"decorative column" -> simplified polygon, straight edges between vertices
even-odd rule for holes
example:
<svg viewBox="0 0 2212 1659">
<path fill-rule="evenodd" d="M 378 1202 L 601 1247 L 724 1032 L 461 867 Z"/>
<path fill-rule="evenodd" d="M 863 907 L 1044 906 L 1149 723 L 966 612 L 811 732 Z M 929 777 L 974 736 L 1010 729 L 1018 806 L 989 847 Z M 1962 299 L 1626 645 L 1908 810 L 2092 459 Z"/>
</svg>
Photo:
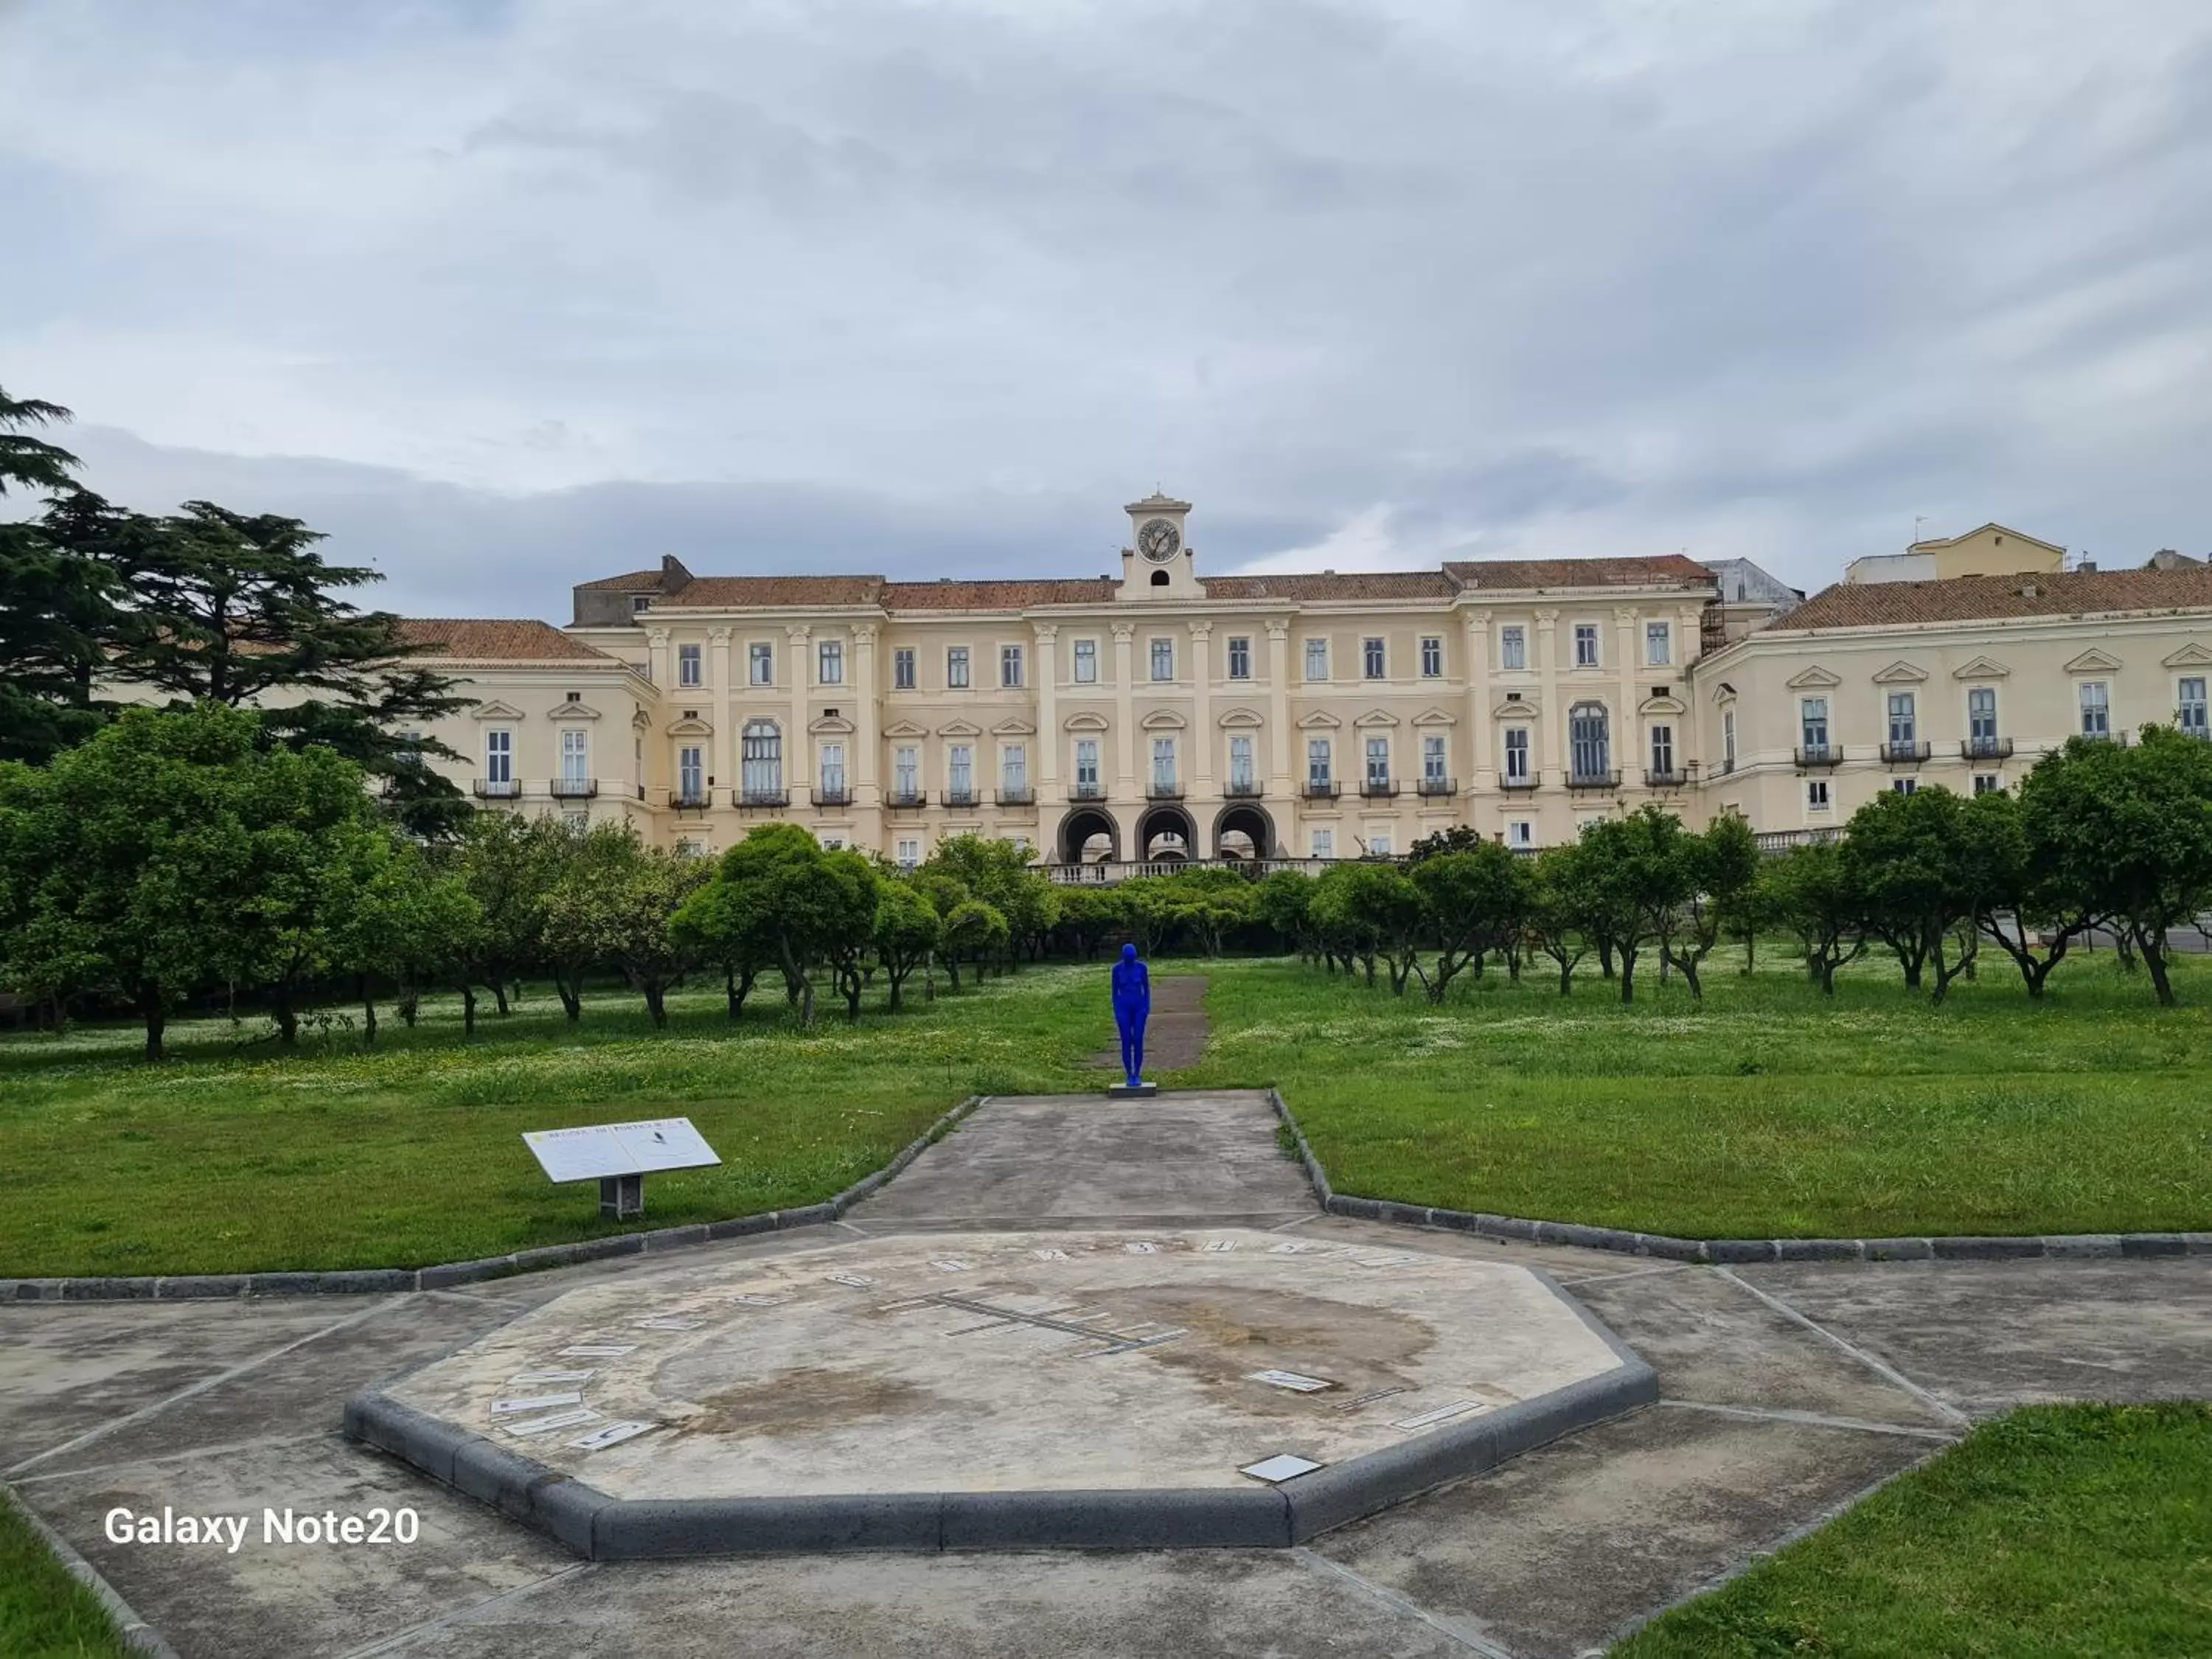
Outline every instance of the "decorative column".
<svg viewBox="0 0 2212 1659">
<path fill-rule="evenodd" d="M 790 702 L 789 729 L 784 749 L 786 785 L 793 810 L 806 805 L 811 769 L 811 737 L 808 732 L 809 647 L 811 626 L 799 623 L 787 628 L 790 670 Z"/>
<path fill-rule="evenodd" d="M 1641 787 L 1645 742 L 1637 711 L 1640 702 L 1635 689 L 1642 659 L 1638 633 L 1640 612 L 1633 607 L 1619 607 L 1613 612 L 1620 645 L 1620 732 L 1614 759 L 1626 783 L 1631 781 Z"/>
<path fill-rule="evenodd" d="M 1195 797 L 1210 799 L 1215 794 L 1215 736 L 1211 711 L 1212 662 L 1209 641 L 1213 625 L 1209 620 L 1188 623 L 1191 638 L 1190 660 L 1194 689 L 1194 733 L 1190 757 L 1192 794 Z"/>
<path fill-rule="evenodd" d="M 648 677 L 654 685 L 667 692 L 674 690 L 669 659 L 670 631 L 665 628 L 650 628 L 647 633 L 648 646 Z"/>
<path fill-rule="evenodd" d="M 1036 644 L 1035 679 L 1038 733 L 1034 777 L 1039 806 L 1060 804 L 1059 783 L 1060 733 L 1056 711 L 1057 680 L 1055 643 L 1059 629 L 1057 624 L 1037 624 L 1032 629 Z"/>
<path fill-rule="evenodd" d="M 1115 735 L 1115 797 L 1124 803 L 1137 799 L 1134 765 L 1137 736 L 1133 700 L 1133 624 L 1126 621 L 1111 623 L 1115 655 L 1116 730 Z M 1142 856 L 1140 848 L 1133 856 Z"/>
<path fill-rule="evenodd" d="M 853 669 L 855 704 L 854 717 L 854 734 L 848 767 L 854 806 L 871 810 L 880 805 L 877 777 L 879 744 L 876 678 L 878 629 L 872 623 L 861 623 L 854 629 Z"/>
<path fill-rule="evenodd" d="M 1489 618 L 1483 614 L 1470 612 L 1464 615 L 1467 685 L 1465 703 L 1470 727 L 1471 773 L 1468 781 L 1471 792 L 1491 787 L 1496 782 L 1492 753 L 1494 690 L 1489 684 L 1488 653 Z"/>
<path fill-rule="evenodd" d="M 734 684 L 731 672 L 730 647 L 732 630 L 726 626 L 709 629 L 708 689 L 713 700 L 719 752 L 714 756 L 711 769 L 734 781 L 738 775 L 739 724 L 734 702 Z"/>
<path fill-rule="evenodd" d="M 1556 641 L 1557 608 L 1536 611 L 1537 633 L 1536 647 L 1545 740 L 1539 751 L 1542 758 L 1532 762 L 1558 770 L 1563 783 L 1568 763 L 1568 711 L 1560 689 Z"/>
<path fill-rule="evenodd" d="M 1285 619 L 1270 619 L 1266 623 L 1268 644 L 1268 681 L 1270 750 L 1268 793 L 1283 803 L 1281 811 L 1291 815 L 1295 799 L 1291 745 L 1293 736 L 1290 716 L 1288 688 L 1290 622 Z"/>
</svg>

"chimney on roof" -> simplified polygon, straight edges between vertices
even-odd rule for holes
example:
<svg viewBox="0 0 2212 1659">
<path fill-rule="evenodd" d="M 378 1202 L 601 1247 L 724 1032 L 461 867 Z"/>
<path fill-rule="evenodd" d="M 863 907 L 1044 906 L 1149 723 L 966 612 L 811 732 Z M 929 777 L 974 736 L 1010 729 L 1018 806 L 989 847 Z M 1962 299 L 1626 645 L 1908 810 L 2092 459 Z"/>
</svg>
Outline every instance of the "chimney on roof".
<svg viewBox="0 0 2212 1659">
<path fill-rule="evenodd" d="M 2077 573 L 2085 574 L 2096 574 L 2098 568 L 2094 561 L 2084 559 L 2075 566 Z"/>
<path fill-rule="evenodd" d="M 694 580 L 692 574 L 674 555 L 664 555 L 661 562 L 660 591 L 665 594 L 677 592 Z"/>
</svg>

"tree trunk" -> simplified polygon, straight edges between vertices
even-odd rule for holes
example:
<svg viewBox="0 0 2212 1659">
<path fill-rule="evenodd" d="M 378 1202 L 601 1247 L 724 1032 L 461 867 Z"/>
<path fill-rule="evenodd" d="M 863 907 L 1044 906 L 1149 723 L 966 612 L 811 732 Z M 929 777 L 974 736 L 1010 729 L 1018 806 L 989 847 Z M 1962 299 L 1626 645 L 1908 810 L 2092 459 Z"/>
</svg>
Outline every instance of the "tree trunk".
<svg viewBox="0 0 2212 1659">
<path fill-rule="evenodd" d="M 495 976 L 489 987 L 494 994 L 498 1018 L 507 1018 L 510 1012 L 507 988 L 502 977 Z"/>
<path fill-rule="evenodd" d="M 562 1005 L 566 1019 L 571 1025 L 579 1023 L 580 1017 L 581 972 L 577 972 L 572 976 L 556 972 L 555 981 L 557 994 Z"/>
<path fill-rule="evenodd" d="M 860 1019 L 862 988 L 862 978 L 857 966 L 846 970 L 844 989 L 848 1006 L 848 1023 L 857 1024 Z"/>
<path fill-rule="evenodd" d="M 296 1047 L 299 1022 L 296 1012 L 291 1007 L 288 992 L 280 991 L 271 1015 L 278 1029 L 280 1045 L 287 1048 Z"/>
<path fill-rule="evenodd" d="M 755 981 L 756 971 L 749 969 L 739 974 L 734 968 L 726 968 L 726 997 L 729 1020 L 736 1021 L 741 1018 L 744 1004 Z"/>
<path fill-rule="evenodd" d="M 145 1025 L 144 1059 L 149 1062 L 159 1062 L 164 1059 L 163 1040 L 166 1026 L 166 1012 L 158 994 L 149 987 L 142 989 L 139 1000 Z"/>
<path fill-rule="evenodd" d="M 1632 1003 L 1636 953 L 1624 947 L 1620 954 L 1620 1000 L 1625 1005 Z"/>
<path fill-rule="evenodd" d="M 1698 962 L 1694 956 L 1674 958 L 1674 964 L 1680 971 L 1690 990 L 1694 1000 L 1702 1001 L 1702 988 Z"/>
<path fill-rule="evenodd" d="M 1572 964 L 1565 962 L 1562 961 L 1559 967 L 1559 995 L 1565 997 L 1571 994 Z"/>
<path fill-rule="evenodd" d="M 396 1005 L 397 1010 L 404 1023 L 411 1030 L 415 1028 L 419 1014 L 419 994 L 410 988 L 400 997 Z"/>
<path fill-rule="evenodd" d="M 465 983 L 461 988 L 464 1003 L 464 1021 L 465 1038 L 473 1037 L 476 1028 L 476 1009 L 477 999 L 472 986 Z"/>
<path fill-rule="evenodd" d="M 954 953 L 947 957 L 945 960 L 948 974 L 950 992 L 956 994 L 960 990 L 960 981 L 957 954 Z"/>
<path fill-rule="evenodd" d="M 1609 939 L 1601 938 L 1597 942 L 1602 978 L 1612 980 L 1615 975 L 1613 945 Z"/>
<path fill-rule="evenodd" d="M 367 974 L 357 975 L 357 995 L 363 1009 L 364 1047 L 374 1048 L 377 1037 L 378 1025 L 375 999 L 373 994 L 371 981 Z"/>
<path fill-rule="evenodd" d="M 652 1021 L 656 1030 L 665 1029 L 666 1015 L 665 1005 L 665 985 L 656 980 L 647 979 L 641 982 L 641 988 Z"/>
<path fill-rule="evenodd" d="M 899 1012 L 902 1005 L 902 993 L 903 982 L 910 969 L 902 969 L 886 964 L 885 971 L 889 987 L 888 1011 L 894 1012 Z"/>
<path fill-rule="evenodd" d="M 803 1029 L 812 1030 L 815 1016 L 815 1000 L 814 989 L 811 981 L 803 982 L 801 994 L 801 1024 Z"/>
<path fill-rule="evenodd" d="M 2169 978 L 2166 945 L 2163 930 L 2153 931 L 2138 927 L 2135 931 L 2134 945 L 2143 965 L 2149 973 L 2158 1001 L 2161 1006 L 2174 1006 L 2178 1002 Z"/>
</svg>

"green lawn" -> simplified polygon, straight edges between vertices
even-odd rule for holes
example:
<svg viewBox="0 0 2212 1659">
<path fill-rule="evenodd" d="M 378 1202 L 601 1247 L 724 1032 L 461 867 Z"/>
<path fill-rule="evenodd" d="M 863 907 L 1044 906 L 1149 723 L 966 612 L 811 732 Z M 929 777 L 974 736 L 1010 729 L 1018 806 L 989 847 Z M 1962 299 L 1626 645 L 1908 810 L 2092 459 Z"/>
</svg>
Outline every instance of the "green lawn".
<svg viewBox="0 0 2212 1659">
<path fill-rule="evenodd" d="M 2050 1659 L 2212 1654 L 2212 1406 L 2172 1404 L 2145 1407 L 2074 1406 L 2027 1408 L 1981 1428 L 1931 1463 L 1896 1480 L 1832 1522 L 1728 1585 L 1674 1610 L 1613 1650 L 1613 1659 L 1784 1659 L 1784 1656 L 1849 1656 L 1850 1659 Z"/>
<path fill-rule="evenodd" d="M 1852 969 L 1827 1004 L 1778 953 L 1746 976 L 1740 958 L 1709 965 L 1704 1004 L 1640 974 L 1638 1002 L 1624 1008 L 1594 972 L 1563 1000 L 1553 979 L 1533 975 L 1515 987 L 1495 971 L 1441 1008 L 1286 963 L 1235 964 L 1215 975 L 1208 999 L 1213 1042 L 1191 1082 L 1277 1084 L 1339 1189 L 1355 1195 L 1693 1237 L 1866 1236 L 2212 1230 L 2212 965 L 2191 957 L 2177 965 L 2185 1007 L 2159 1010 L 2141 977 L 2123 977 L 2108 953 L 2063 966 L 2043 1006 L 2028 1003 L 2008 963 L 1989 964 L 1940 1009 L 1905 993 L 1886 959 Z"/>
<path fill-rule="evenodd" d="M 0 1497 L 0 1655 L 17 1659 L 123 1659 L 126 1650 L 98 1599 L 63 1569 L 9 1501 Z"/>
<path fill-rule="evenodd" d="M 19 1173 L 0 1208 L 0 1275 L 172 1273 L 413 1265 L 476 1257 L 635 1228 L 598 1218 L 595 1185 L 550 1185 L 518 1138 L 524 1130 L 664 1115 L 689 1115 L 726 1162 L 719 1169 L 651 1176 L 645 1225 L 677 1225 L 817 1202 L 884 1164 L 942 1112 L 971 1092 L 1056 1091 L 1099 1086 L 1079 1063 L 1111 1041 L 1110 1011 L 1096 969 L 1036 968 L 924 1006 L 890 1017 L 873 1008 L 856 1030 L 828 1007 L 811 1036 L 791 1028 L 777 991 L 757 998 L 733 1031 L 716 990 L 672 998 L 670 1030 L 653 1033 L 634 996 L 608 992 L 570 1030 L 552 995 L 532 996 L 503 1021 L 481 1004 L 478 1041 L 461 1042 L 457 1001 L 430 1001 L 415 1032 L 387 1017 L 374 1054 L 345 1033 L 287 1055 L 268 1042 L 241 1049 L 227 1022 L 174 1025 L 169 1063 L 144 1066 L 127 1027 L 0 1042 L 0 1166 Z"/>
</svg>

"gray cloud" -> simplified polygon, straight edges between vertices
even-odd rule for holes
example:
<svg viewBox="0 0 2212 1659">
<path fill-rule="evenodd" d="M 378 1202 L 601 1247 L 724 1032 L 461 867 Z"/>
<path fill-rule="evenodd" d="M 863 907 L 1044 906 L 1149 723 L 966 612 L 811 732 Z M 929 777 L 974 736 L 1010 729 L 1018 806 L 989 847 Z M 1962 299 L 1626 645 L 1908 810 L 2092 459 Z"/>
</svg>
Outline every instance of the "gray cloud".
<svg viewBox="0 0 2212 1659">
<path fill-rule="evenodd" d="M 2200 472 L 2212 420 L 2201 389 L 2212 350 L 2212 19 L 2195 0 L 2051 0 L 2029 10 L 1955 0 L 1728 0 L 1690 9 L 1547 0 L 1151 0 L 702 8 L 678 0 L 313 9 L 276 28 L 256 3 L 150 13 L 120 0 L 0 9 L 0 199 L 40 257 L 0 264 L 0 384 L 76 405 L 95 485 L 148 503 L 234 491 L 325 526 L 337 556 L 379 562 L 408 609 L 562 613 L 566 582 L 677 552 L 696 568 L 964 574 L 1100 568 L 1121 538 L 1119 503 L 1159 483 L 1198 501 L 1194 535 L 1210 562 L 1425 562 L 1448 552 L 1741 554 L 1814 586 L 1851 556 L 1996 517 L 2109 559 L 2206 542 Z"/>
</svg>

